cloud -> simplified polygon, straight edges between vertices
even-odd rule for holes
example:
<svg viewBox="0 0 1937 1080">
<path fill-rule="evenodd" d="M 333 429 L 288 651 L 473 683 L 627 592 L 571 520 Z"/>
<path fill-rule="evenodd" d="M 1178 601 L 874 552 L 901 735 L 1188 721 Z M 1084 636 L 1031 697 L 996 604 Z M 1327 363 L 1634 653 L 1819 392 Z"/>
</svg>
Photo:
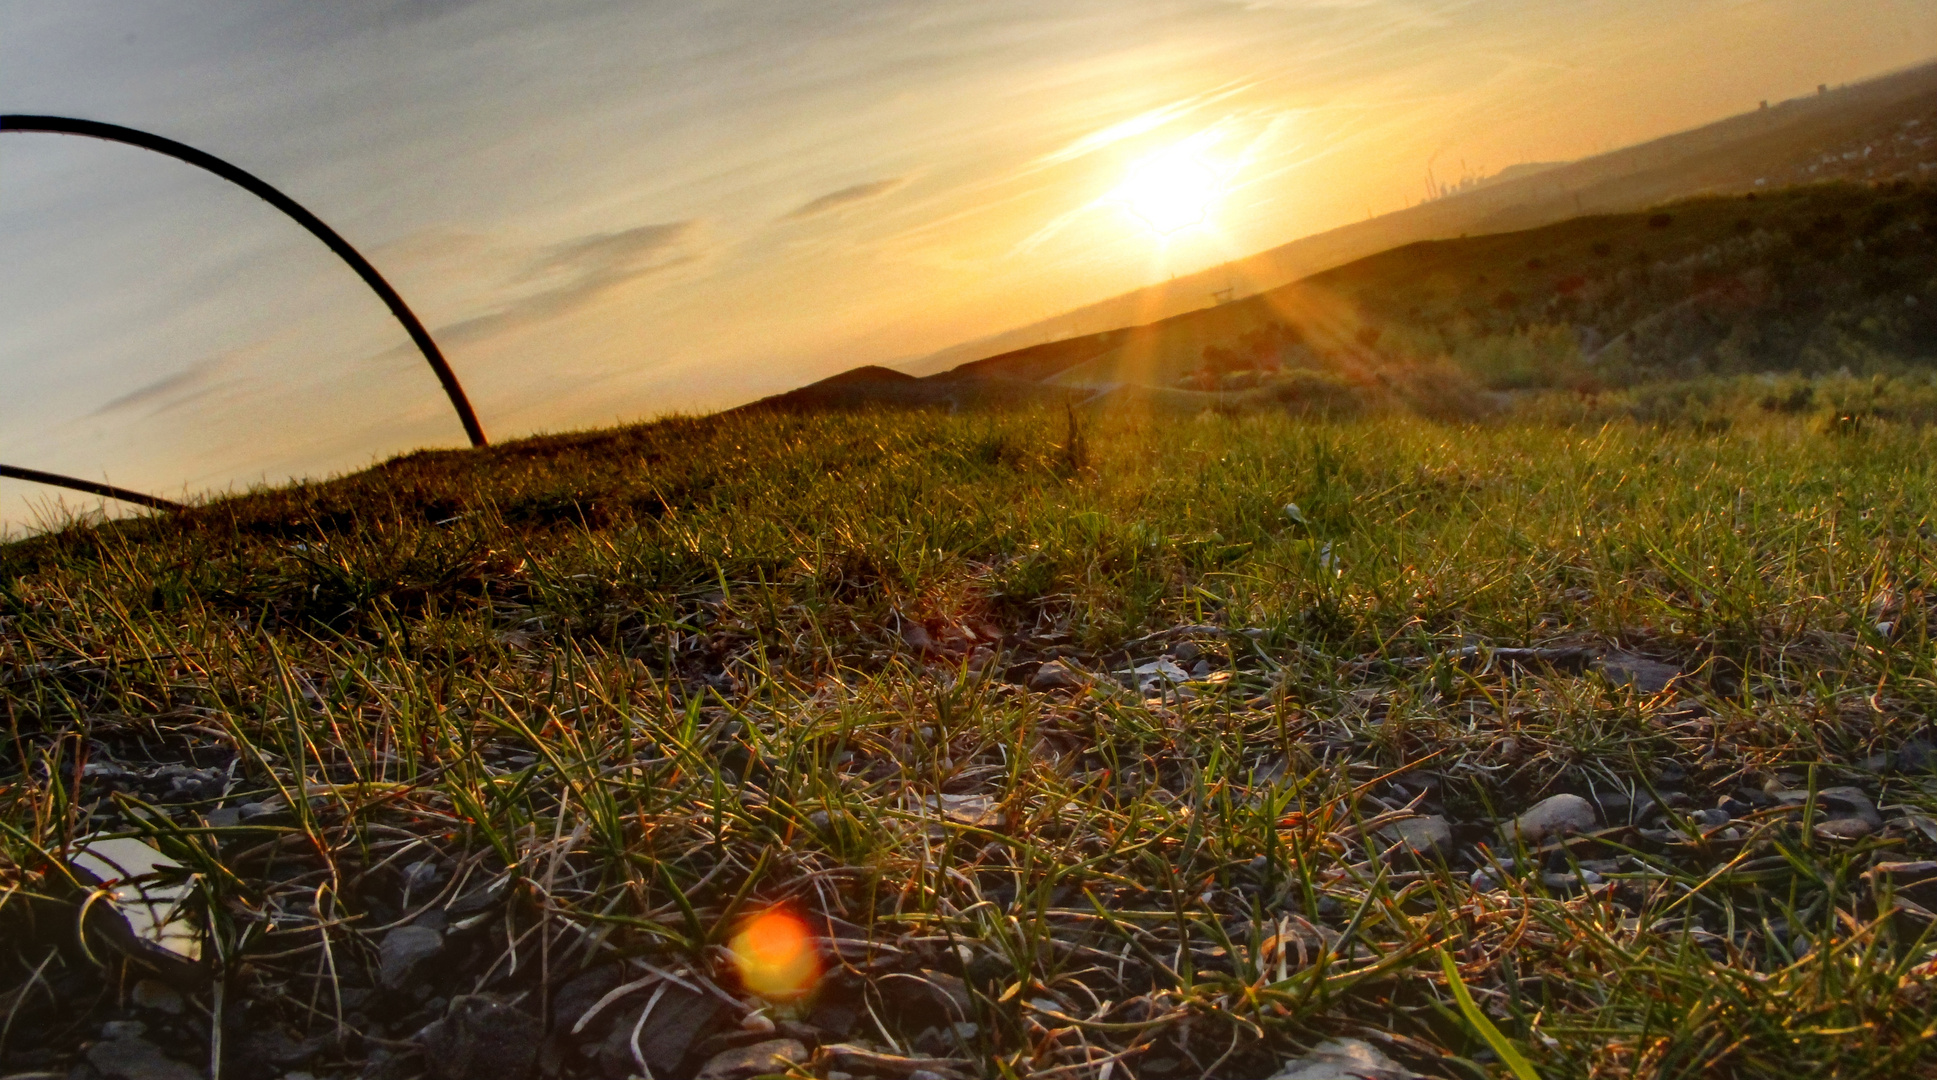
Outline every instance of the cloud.
<svg viewBox="0 0 1937 1080">
<path fill-rule="evenodd" d="M 1084 135 L 1033 162 L 1030 171 L 1075 160 L 1097 152 L 1124 141 L 1137 138 L 1211 105 L 1242 93 L 1251 88 L 1250 83 L 1232 83 L 1208 93 L 1196 95 L 1153 109 Z"/>
<path fill-rule="evenodd" d="M 185 369 L 143 385 L 100 406 L 90 415 L 97 417 L 113 412 L 129 410 L 152 405 L 151 416 L 185 405 L 214 391 L 222 380 L 240 367 L 247 354 L 259 351 L 260 344 L 240 350 L 230 351 L 192 363 Z"/>
<path fill-rule="evenodd" d="M 911 181 L 913 177 L 901 176 L 856 184 L 821 196 L 806 203 L 785 216 L 787 220 L 802 220 L 845 209 L 856 204 L 880 198 L 905 186 Z"/>
<path fill-rule="evenodd" d="M 333 0 L 324 4 L 310 0 L 283 0 L 260 6 L 247 26 L 253 36 L 286 42 L 303 48 L 336 44 L 347 39 L 373 37 L 487 5 L 491 0 Z"/>
<path fill-rule="evenodd" d="M 554 246 L 529 264 L 515 279 L 521 282 L 544 281 L 552 284 L 514 300 L 495 311 L 437 329 L 438 340 L 455 343 L 474 342 L 580 310 L 627 283 L 697 260 L 701 225 L 694 220 L 641 226 L 617 232 L 594 234 Z"/>
</svg>

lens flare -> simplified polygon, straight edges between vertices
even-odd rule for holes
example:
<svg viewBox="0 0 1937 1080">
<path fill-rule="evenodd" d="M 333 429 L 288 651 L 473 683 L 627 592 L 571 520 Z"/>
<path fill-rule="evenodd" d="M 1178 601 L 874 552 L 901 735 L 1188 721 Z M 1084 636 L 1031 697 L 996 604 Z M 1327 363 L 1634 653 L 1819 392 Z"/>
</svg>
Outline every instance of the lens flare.
<svg viewBox="0 0 1937 1080">
<path fill-rule="evenodd" d="M 745 988 L 769 1000 L 784 1001 L 801 997 L 813 989 L 821 974 L 821 966 L 808 929 L 799 918 L 786 911 L 772 910 L 755 917 L 742 927 L 728 944 Z"/>
</svg>

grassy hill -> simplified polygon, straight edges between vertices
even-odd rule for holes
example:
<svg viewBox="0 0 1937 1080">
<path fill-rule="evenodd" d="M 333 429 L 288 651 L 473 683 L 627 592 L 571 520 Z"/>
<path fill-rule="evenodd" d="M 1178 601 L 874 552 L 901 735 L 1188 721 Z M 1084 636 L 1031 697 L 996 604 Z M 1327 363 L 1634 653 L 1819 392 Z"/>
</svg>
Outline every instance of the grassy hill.
<svg viewBox="0 0 1937 1080">
<path fill-rule="evenodd" d="M 278 1077 L 739 1077 L 794 1068 L 796 1075 L 1267 1077 L 1326 1039 L 1349 1039 L 1425 1076 L 1505 1076 L 1500 1046 L 1547 1076 L 1933 1075 L 1932 864 L 1937 855 L 1937 653 L 1932 650 L 1933 435 L 1902 417 L 1839 425 L 1747 395 L 1727 425 L 1581 418 L 1532 406 L 1482 424 L 1442 423 L 1399 409 L 1345 417 L 1161 409 L 758 410 L 405 458 L 339 480 L 220 499 L 175 515 L 77 525 L 0 548 L 0 1015 L 0 1068 L 10 1075 Z M 146 948 L 74 859 L 107 835 L 137 839 L 185 867 L 195 963 Z M 1668 229 L 1604 218 L 1548 249 L 1557 270 L 1593 264 L 1596 236 L 1665 252 L 1708 211 L 1683 208 Z M 806 993 L 774 990 L 748 917 L 779 909 L 805 924 Z M 1390 257 L 1524 290 L 1522 248 L 1496 241 Z M 1368 292 L 1429 326 L 1438 303 Z"/>
</svg>

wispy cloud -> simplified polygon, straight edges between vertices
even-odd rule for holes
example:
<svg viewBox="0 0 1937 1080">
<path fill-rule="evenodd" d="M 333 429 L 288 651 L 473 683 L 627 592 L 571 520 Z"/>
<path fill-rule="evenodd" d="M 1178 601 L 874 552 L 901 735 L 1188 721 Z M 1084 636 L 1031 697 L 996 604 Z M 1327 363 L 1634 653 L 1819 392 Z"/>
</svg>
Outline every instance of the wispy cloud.
<svg viewBox="0 0 1937 1080">
<path fill-rule="evenodd" d="M 901 176 L 855 184 L 821 196 L 806 203 L 786 215 L 786 220 L 803 220 L 846 209 L 857 204 L 878 199 L 904 187 L 913 179 L 909 176 Z"/>
<path fill-rule="evenodd" d="M 191 363 L 187 368 L 148 383 L 111 400 L 90 414 L 95 417 L 153 406 L 147 415 L 152 416 L 190 403 L 216 390 L 222 381 L 240 367 L 248 354 L 261 348 L 260 344 L 243 349 L 229 351 Z"/>
<path fill-rule="evenodd" d="M 1153 109 L 1084 135 L 1032 163 L 1033 169 L 1052 166 L 1084 157 L 1122 142 L 1140 137 L 1211 105 L 1244 92 L 1249 84 L 1232 84 L 1211 92 L 1190 97 Z"/>
<path fill-rule="evenodd" d="M 594 234 L 556 245 L 536 258 L 516 277 L 518 281 L 548 281 L 554 283 L 518 298 L 492 312 L 442 327 L 436 333 L 441 340 L 456 343 L 474 342 L 581 310 L 627 283 L 698 260 L 702 225 L 697 221 L 684 221 L 641 226 L 617 232 Z"/>
</svg>

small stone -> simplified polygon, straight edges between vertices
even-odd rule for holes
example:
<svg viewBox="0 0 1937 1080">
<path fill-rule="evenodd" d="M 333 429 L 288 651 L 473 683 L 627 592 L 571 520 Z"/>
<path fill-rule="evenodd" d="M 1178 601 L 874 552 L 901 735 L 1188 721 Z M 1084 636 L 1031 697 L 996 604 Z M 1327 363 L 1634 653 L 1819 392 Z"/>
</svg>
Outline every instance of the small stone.
<svg viewBox="0 0 1937 1080">
<path fill-rule="evenodd" d="M 1873 891 L 1889 888 L 1898 902 L 1908 901 L 1927 911 L 1937 911 L 1937 861 L 1880 862 L 1864 875 Z"/>
<path fill-rule="evenodd" d="M 116 1020 L 103 1023 L 100 1033 L 103 1039 L 138 1039 L 144 1036 L 149 1028 L 146 1023 L 136 1020 Z"/>
<path fill-rule="evenodd" d="M 1924 772 L 1937 765 L 1937 746 L 1922 738 L 1912 738 L 1904 743 L 1897 752 L 1897 767 L 1904 772 Z"/>
<path fill-rule="evenodd" d="M 1056 690 L 1071 690 L 1080 689 L 1085 682 L 1067 666 L 1058 661 L 1052 660 L 1042 664 L 1030 678 L 1028 683 L 1029 689 L 1041 692 Z"/>
<path fill-rule="evenodd" d="M 1448 822 L 1441 816 L 1424 816 L 1414 818 L 1402 819 L 1387 826 L 1380 832 L 1390 840 L 1402 845 L 1409 851 L 1417 855 L 1445 854 L 1452 846 L 1452 831 Z"/>
<path fill-rule="evenodd" d="M 921 623 L 901 619 L 899 630 L 899 634 L 906 645 L 913 651 L 925 654 L 937 651 L 937 647 L 932 637 Z"/>
<path fill-rule="evenodd" d="M 181 1014 L 185 1006 L 182 995 L 172 987 L 155 979 L 142 979 L 134 985 L 131 995 L 134 1004 L 141 1008 L 152 1009 L 174 1015 Z"/>
<path fill-rule="evenodd" d="M 1881 827 L 1883 821 L 1874 803 L 1866 793 L 1857 787 L 1842 786 L 1822 789 L 1818 793 L 1819 797 L 1837 812 L 1836 816 L 1859 818 L 1874 828 Z"/>
<path fill-rule="evenodd" d="M 434 885 L 442 878 L 443 874 L 435 859 L 425 858 L 409 865 L 405 870 L 403 875 L 406 887 L 414 891 L 419 891 Z"/>
<path fill-rule="evenodd" d="M 1286 1061 L 1270 1080 L 1419 1080 L 1419 1075 L 1405 1068 L 1369 1043 L 1359 1039 L 1341 1038 L 1323 1041 L 1302 1057 Z"/>
<path fill-rule="evenodd" d="M 645 1013 L 645 1001 L 636 1002 L 620 1013 L 604 1043 L 596 1051 L 604 1075 L 619 1080 L 638 1074 L 632 1048 L 635 1029 L 640 1054 L 655 1076 L 667 1075 L 677 1069 L 695 1044 L 717 1031 L 724 1007 L 718 998 L 669 983 L 650 1013 Z"/>
<path fill-rule="evenodd" d="M 411 982 L 421 966 L 441 952 L 443 945 L 443 933 L 428 926 L 410 925 L 394 928 L 384 938 L 379 949 L 379 981 L 387 989 L 395 990 L 402 989 Z"/>
<path fill-rule="evenodd" d="M 1817 823 L 1813 831 L 1820 838 L 1834 840 L 1855 840 L 1868 836 L 1874 831 L 1872 825 L 1860 818 L 1851 817 L 1834 819 Z"/>
<path fill-rule="evenodd" d="M 1720 828 L 1729 824 L 1731 817 L 1727 810 L 1718 808 L 1713 809 L 1694 811 L 1688 815 L 1690 821 L 1703 830 Z"/>
<path fill-rule="evenodd" d="M 771 1034 L 777 1029 L 774 1020 L 763 1012 L 756 1011 L 748 1014 L 741 1020 L 740 1027 L 744 1031 L 760 1034 Z"/>
<path fill-rule="evenodd" d="M 716 1055 L 705 1063 L 696 1076 L 696 1080 L 743 1080 L 758 1075 L 786 1072 L 792 1066 L 804 1063 L 809 1059 L 804 1044 L 792 1039 L 774 1039 L 728 1050 Z"/>
<path fill-rule="evenodd" d="M 466 995 L 453 999 L 444 1018 L 431 1024 L 418 1036 L 430 1074 L 438 1080 L 521 1080 L 533 1071 L 544 1035 L 540 1020 L 518 1009 L 482 995 Z"/>
<path fill-rule="evenodd" d="M 1545 799 L 1519 816 L 1506 831 L 1510 837 L 1515 833 L 1526 843 L 1538 843 L 1548 838 L 1593 830 L 1598 821 L 1594 808 L 1586 799 L 1574 794 L 1560 794 Z"/>
<path fill-rule="evenodd" d="M 1615 653 L 1596 661 L 1596 669 L 1614 686 L 1630 686 L 1640 693 L 1650 696 L 1660 694 L 1684 674 L 1679 667 L 1629 654 Z"/>
<path fill-rule="evenodd" d="M 158 1047 L 139 1037 L 107 1038 L 90 1046 L 86 1053 L 88 1063 L 111 1080 L 201 1080 L 200 1071 L 166 1057 Z"/>
<path fill-rule="evenodd" d="M 1547 873 L 1542 875 L 1543 882 L 1549 889 L 1566 890 L 1602 884 L 1604 880 L 1603 876 L 1595 871 L 1583 868 L 1578 874 L 1566 872 Z"/>
<path fill-rule="evenodd" d="M 624 981 L 623 968 L 616 964 L 607 964 L 587 970 L 565 981 L 553 994 L 550 1001 L 552 1026 L 570 1031 L 607 993 L 616 988 Z"/>
<path fill-rule="evenodd" d="M 1147 695 L 1163 692 L 1170 688 L 1189 681 L 1190 677 L 1188 672 L 1171 660 L 1161 659 L 1138 665 L 1119 674 L 1129 676 L 1140 693 Z"/>
</svg>

